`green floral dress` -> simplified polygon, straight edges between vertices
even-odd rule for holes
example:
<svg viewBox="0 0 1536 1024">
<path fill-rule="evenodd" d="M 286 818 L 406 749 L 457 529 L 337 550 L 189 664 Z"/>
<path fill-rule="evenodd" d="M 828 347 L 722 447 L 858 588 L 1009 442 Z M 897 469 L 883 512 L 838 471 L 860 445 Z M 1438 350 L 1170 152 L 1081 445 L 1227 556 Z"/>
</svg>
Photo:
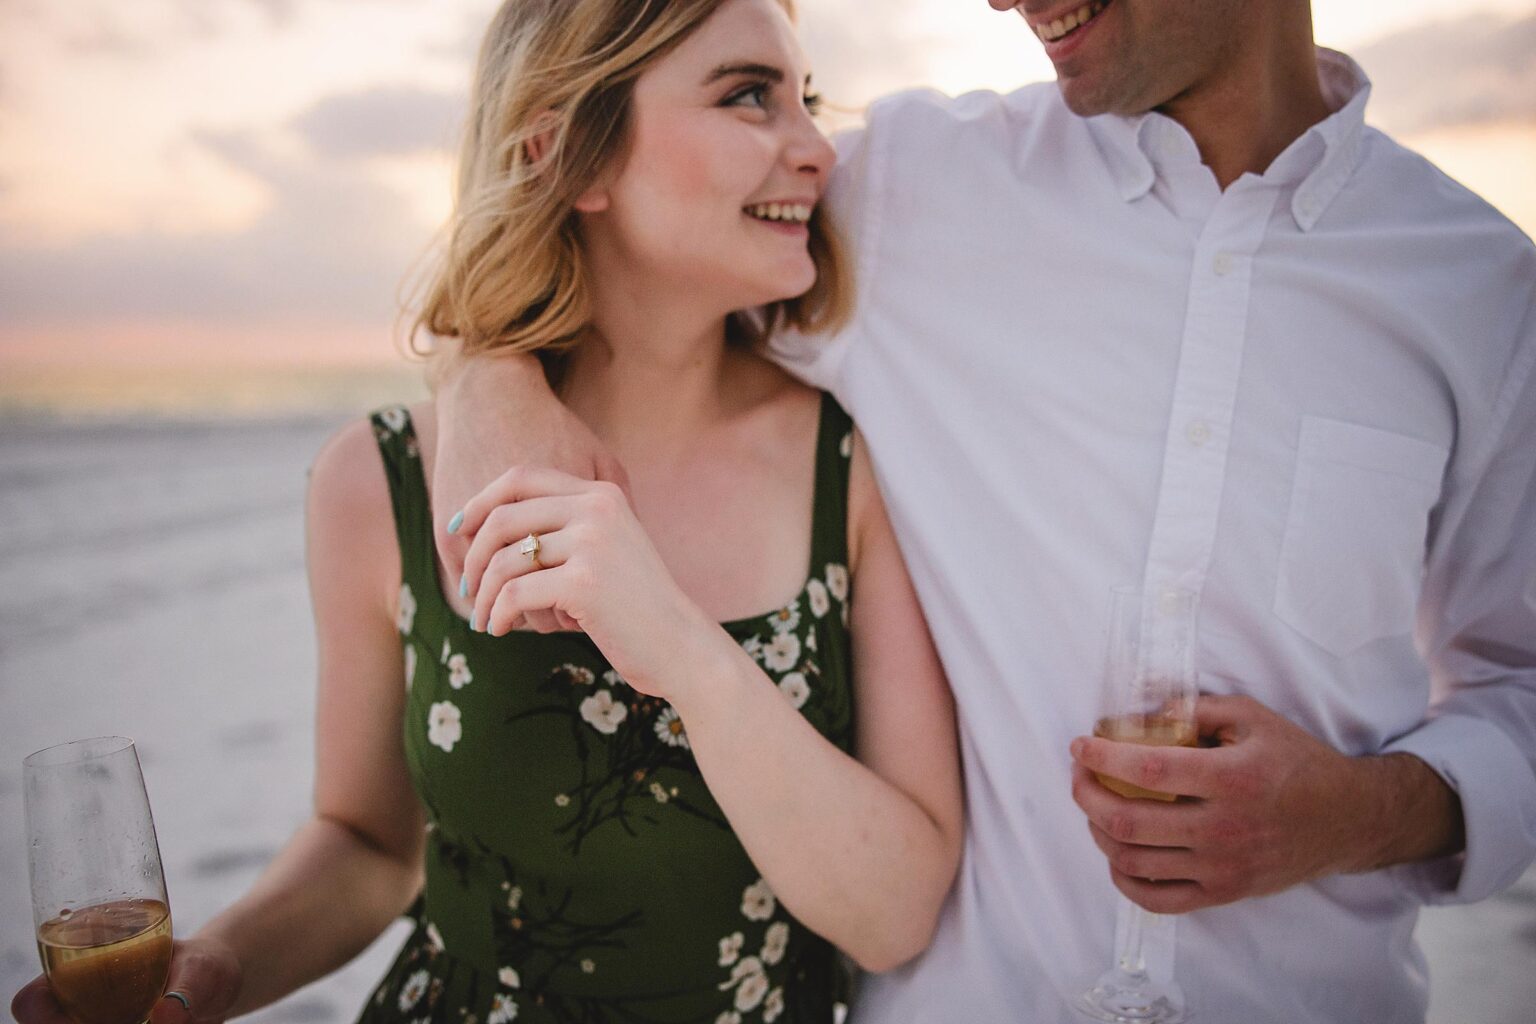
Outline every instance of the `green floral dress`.
<svg viewBox="0 0 1536 1024">
<path fill-rule="evenodd" d="M 740 1023 L 828 1024 L 841 1015 L 848 979 L 836 950 L 789 915 L 753 865 L 700 775 L 683 724 L 669 704 L 629 688 L 584 634 L 519 632 L 498 638 L 472 631 L 442 597 L 435 568 L 429 503 L 414 429 L 404 408 L 390 408 L 372 416 L 389 479 L 402 559 L 398 619 L 409 689 L 403 739 L 413 783 L 428 815 L 425 889 L 413 912 L 418 926 L 366 1006 L 359 1024 L 429 1021 L 456 1024 Z M 831 397 L 823 398 L 817 449 L 811 566 L 803 589 L 782 609 L 723 625 L 818 730 L 845 752 L 853 747 L 845 512 L 852 423 Z"/>
</svg>

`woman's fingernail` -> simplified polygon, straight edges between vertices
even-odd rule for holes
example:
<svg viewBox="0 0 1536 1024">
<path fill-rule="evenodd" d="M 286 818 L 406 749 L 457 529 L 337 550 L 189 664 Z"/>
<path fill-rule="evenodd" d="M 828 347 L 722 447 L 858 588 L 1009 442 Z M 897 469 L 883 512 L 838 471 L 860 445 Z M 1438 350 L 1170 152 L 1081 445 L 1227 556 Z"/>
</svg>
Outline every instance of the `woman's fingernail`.
<svg viewBox="0 0 1536 1024">
<path fill-rule="evenodd" d="M 469 621 L 471 630 L 478 632 L 477 619 L 477 613 L 472 611 Z"/>
<path fill-rule="evenodd" d="M 467 575 L 461 575 L 461 578 L 459 582 L 459 593 L 462 598 L 467 597 L 468 593 L 467 579 Z"/>
<path fill-rule="evenodd" d="M 458 530 L 462 525 L 464 518 L 464 512 L 461 510 L 452 517 L 447 526 L 447 532 L 451 534 L 456 534 Z"/>
</svg>

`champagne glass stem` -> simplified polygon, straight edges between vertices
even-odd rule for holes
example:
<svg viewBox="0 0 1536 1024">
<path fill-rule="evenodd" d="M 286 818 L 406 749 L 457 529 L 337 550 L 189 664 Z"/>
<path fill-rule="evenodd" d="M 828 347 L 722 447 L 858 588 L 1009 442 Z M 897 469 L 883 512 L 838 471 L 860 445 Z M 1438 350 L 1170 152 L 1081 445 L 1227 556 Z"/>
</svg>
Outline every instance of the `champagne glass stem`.
<svg viewBox="0 0 1536 1024">
<path fill-rule="evenodd" d="M 1147 974 L 1144 945 L 1148 912 L 1122 895 L 1120 899 L 1121 905 L 1121 914 L 1124 924 L 1121 933 L 1120 948 L 1117 953 L 1117 961 L 1120 969 L 1128 974 L 1143 975 Z"/>
</svg>

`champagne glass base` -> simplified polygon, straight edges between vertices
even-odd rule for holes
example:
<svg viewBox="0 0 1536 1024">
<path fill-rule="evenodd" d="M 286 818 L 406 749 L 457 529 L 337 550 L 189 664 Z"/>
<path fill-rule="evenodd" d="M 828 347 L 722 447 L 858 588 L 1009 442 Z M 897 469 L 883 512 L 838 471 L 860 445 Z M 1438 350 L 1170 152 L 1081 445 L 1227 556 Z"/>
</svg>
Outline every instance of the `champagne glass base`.
<svg viewBox="0 0 1536 1024">
<path fill-rule="evenodd" d="M 1183 992 L 1175 982 L 1156 982 L 1143 972 L 1131 973 L 1116 967 L 1103 974 L 1089 991 L 1080 996 L 1075 1008 L 1080 1013 L 1094 1020 L 1115 1024 L 1181 1024 L 1189 1020 Z"/>
</svg>

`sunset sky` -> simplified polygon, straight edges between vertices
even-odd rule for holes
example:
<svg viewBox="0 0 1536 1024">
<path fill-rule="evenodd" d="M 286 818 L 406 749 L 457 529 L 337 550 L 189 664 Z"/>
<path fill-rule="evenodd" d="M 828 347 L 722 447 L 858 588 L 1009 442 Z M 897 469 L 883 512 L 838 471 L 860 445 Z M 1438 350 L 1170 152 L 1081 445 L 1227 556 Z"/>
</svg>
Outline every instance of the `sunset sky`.
<svg viewBox="0 0 1536 1024">
<path fill-rule="evenodd" d="M 0 377 L 16 378 L 29 368 L 169 363 L 246 364 L 384 361 L 395 357 L 390 336 L 397 290 L 447 211 L 449 157 L 479 35 L 496 3 L 491 0 L 0 0 Z M 1315 0 L 1318 41 L 1355 53 L 1376 82 L 1370 117 L 1478 191 L 1533 234 L 1536 227 L 1536 0 L 1474 0 L 1475 12 L 1433 0 Z M 951 92 L 1052 78 L 1050 65 L 1016 16 L 993 13 L 982 0 L 801 0 L 804 35 L 823 92 L 853 106 L 891 89 L 926 83 Z"/>
</svg>

